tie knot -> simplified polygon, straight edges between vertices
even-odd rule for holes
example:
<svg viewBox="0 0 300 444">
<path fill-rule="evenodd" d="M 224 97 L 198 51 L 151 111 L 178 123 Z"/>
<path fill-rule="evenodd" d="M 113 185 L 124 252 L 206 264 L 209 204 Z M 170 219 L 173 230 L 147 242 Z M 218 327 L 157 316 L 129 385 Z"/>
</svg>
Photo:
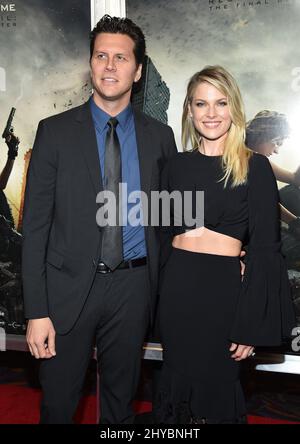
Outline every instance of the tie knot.
<svg viewBox="0 0 300 444">
<path fill-rule="evenodd" d="M 108 122 L 107 122 L 110 127 L 115 129 L 118 123 L 118 120 L 115 118 L 113 117 L 109 119 Z"/>
</svg>

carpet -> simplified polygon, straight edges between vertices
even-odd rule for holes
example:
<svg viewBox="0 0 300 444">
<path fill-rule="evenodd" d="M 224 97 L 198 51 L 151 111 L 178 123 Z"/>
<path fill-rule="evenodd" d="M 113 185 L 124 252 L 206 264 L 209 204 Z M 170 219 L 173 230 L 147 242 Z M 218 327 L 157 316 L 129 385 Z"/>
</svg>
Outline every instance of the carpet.
<svg viewBox="0 0 300 444">
<path fill-rule="evenodd" d="M 11 384 L 0 384 L 0 424 L 38 424 L 39 418 L 39 408 L 41 397 L 41 390 L 26 387 L 21 385 Z M 82 398 L 78 407 L 75 417 L 76 424 L 96 424 L 96 395 L 89 395 Z M 248 420 L 248 424 L 300 424 L 300 422 L 288 421 L 275 418 L 271 418 L 249 415 Z M 151 402 L 139 401 L 135 401 L 134 407 L 137 414 L 141 414 L 150 413 L 152 408 Z"/>
</svg>

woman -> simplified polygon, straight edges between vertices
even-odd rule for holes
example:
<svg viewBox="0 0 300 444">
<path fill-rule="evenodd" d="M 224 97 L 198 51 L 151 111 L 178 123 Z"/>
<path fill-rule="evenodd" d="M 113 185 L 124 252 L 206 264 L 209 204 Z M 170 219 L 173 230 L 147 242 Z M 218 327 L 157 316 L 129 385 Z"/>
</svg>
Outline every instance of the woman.
<svg viewBox="0 0 300 444">
<path fill-rule="evenodd" d="M 252 355 L 255 345 L 281 345 L 282 336 L 290 336 L 294 321 L 294 316 L 285 264 L 280 253 L 277 185 L 270 164 L 265 156 L 254 153 L 244 145 L 245 119 L 242 101 L 238 87 L 232 76 L 220 66 L 208 66 L 193 76 L 188 84 L 182 119 L 182 139 L 185 150 L 190 142 L 193 150 L 177 154 L 169 163 L 163 174 L 163 188 L 169 191 L 204 191 L 204 227 L 193 228 L 184 225 L 169 227 L 162 227 L 164 274 L 162 282 L 159 313 L 161 337 L 164 351 L 164 361 L 155 403 L 156 421 L 164 423 L 245 423 L 246 408 L 239 378 L 240 361 Z M 248 258 L 244 278 L 241 283 L 239 256 L 244 242 L 249 244 Z"/>
<path fill-rule="evenodd" d="M 247 122 L 246 133 L 246 145 L 253 150 L 268 157 L 268 158 L 275 153 L 277 154 L 285 139 L 289 136 L 290 130 L 287 118 L 284 114 L 275 111 L 263 110 L 256 114 L 253 119 Z M 300 187 L 300 167 L 294 172 L 282 168 L 270 161 L 274 174 L 277 180 L 291 185 L 295 188 Z M 280 204 L 281 214 L 281 220 L 287 224 L 291 233 L 300 238 L 300 218 L 290 209 Z"/>
</svg>

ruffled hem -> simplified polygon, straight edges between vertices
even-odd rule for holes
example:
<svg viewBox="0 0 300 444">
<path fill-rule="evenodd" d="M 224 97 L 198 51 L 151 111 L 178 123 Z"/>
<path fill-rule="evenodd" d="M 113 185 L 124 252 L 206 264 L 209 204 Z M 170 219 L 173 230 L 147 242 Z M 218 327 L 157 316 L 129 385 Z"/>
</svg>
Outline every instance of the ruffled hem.
<svg viewBox="0 0 300 444">
<path fill-rule="evenodd" d="M 190 382 L 187 377 L 177 374 L 165 365 L 162 370 L 158 389 L 154 401 L 154 405 L 153 414 L 155 423 L 160 424 L 246 424 L 246 410 L 243 392 L 239 380 L 231 382 L 219 381 L 196 381 Z"/>
</svg>

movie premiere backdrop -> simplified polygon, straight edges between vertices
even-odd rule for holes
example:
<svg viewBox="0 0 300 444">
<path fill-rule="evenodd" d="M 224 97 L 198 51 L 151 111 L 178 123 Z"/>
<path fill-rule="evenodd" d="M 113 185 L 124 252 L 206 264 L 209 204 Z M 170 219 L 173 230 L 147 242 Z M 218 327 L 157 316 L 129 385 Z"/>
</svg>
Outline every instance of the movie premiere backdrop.
<svg viewBox="0 0 300 444">
<path fill-rule="evenodd" d="M 16 109 L 12 123 L 14 133 L 20 140 L 17 156 L 11 168 L 11 163 L 7 164 L 7 147 L 3 138 L 0 139 L 0 327 L 8 333 L 22 334 L 25 330 L 20 273 L 22 234 L 22 212 L 26 173 L 38 122 L 42 119 L 83 103 L 88 97 L 91 91 L 89 75 L 90 0 L 16 0 L 11 3 L 0 1 L 0 136 L 3 132 L 12 109 Z"/>
<path fill-rule="evenodd" d="M 142 27 L 147 38 L 148 56 L 144 65 L 142 81 L 132 97 L 133 105 L 173 127 L 180 150 L 180 126 L 182 107 L 187 83 L 192 74 L 208 64 L 219 64 L 231 71 L 238 81 L 244 98 L 248 123 L 247 140 L 250 147 L 268 156 L 278 181 L 282 204 L 282 247 L 287 259 L 294 303 L 300 326 L 300 228 L 287 222 L 300 214 L 300 174 L 298 170 L 300 163 L 300 47 L 300 0 L 259 0 L 255 1 L 219 0 L 126 0 L 126 14 Z M 6 168 L 7 148 L 2 138 L 0 142 L 0 183 L 8 182 L 5 188 L 0 190 L 0 326 L 8 333 L 25 333 L 25 324 L 23 314 L 20 269 L 22 234 L 22 210 L 26 173 L 38 120 L 80 104 L 87 99 L 91 91 L 88 68 L 88 35 L 90 28 L 90 2 L 86 0 L 25 0 L 17 0 L 13 3 L 0 3 L 0 116 L 1 134 L 5 127 L 12 108 L 17 108 L 12 122 L 14 131 L 20 140 L 18 154 L 9 175 Z M 119 15 L 118 8 L 114 10 L 113 1 L 97 2 L 100 11 Z"/>
<path fill-rule="evenodd" d="M 148 54 L 166 86 L 162 94 L 166 102 L 168 124 L 173 128 L 179 149 L 181 149 L 180 132 L 182 106 L 188 79 L 206 65 L 221 65 L 228 69 L 236 78 L 240 86 L 245 104 L 248 123 L 247 142 L 252 149 L 268 156 L 278 181 L 282 205 L 293 215 L 300 216 L 300 171 L 295 174 L 300 164 L 300 18 L 300 0 L 258 0 L 254 1 L 228 0 L 127 0 L 126 5 L 127 15 L 141 26 L 147 37 Z M 293 299 L 297 310 L 298 324 L 300 326 L 300 235 L 299 224 L 287 224 L 293 217 L 283 209 L 282 216 L 282 247 L 287 259 Z"/>
</svg>

